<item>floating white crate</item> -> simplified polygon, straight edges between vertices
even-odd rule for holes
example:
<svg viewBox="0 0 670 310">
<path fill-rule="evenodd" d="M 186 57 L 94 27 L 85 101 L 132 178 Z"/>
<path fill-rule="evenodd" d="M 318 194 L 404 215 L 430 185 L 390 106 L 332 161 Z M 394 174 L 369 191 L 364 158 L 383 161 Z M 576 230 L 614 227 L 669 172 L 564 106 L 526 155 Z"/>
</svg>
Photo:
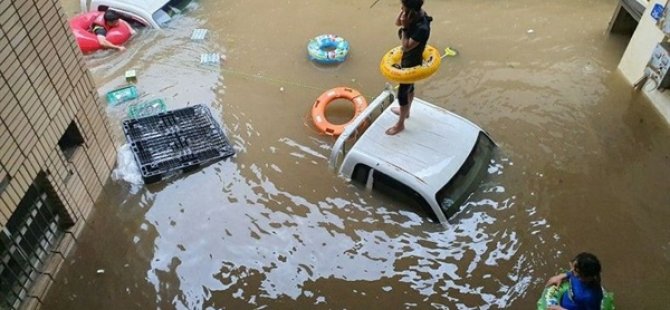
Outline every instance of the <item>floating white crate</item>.
<svg viewBox="0 0 670 310">
<path fill-rule="evenodd" d="M 204 53 L 206 54 L 201 54 L 200 63 L 203 64 L 211 65 L 215 65 L 220 63 L 221 57 L 219 53 Z"/>
<path fill-rule="evenodd" d="M 194 29 L 192 33 L 191 39 L 194 40 L 204 40 L 206 35 L 208 31 L 207 29 Z"/>
</svg>

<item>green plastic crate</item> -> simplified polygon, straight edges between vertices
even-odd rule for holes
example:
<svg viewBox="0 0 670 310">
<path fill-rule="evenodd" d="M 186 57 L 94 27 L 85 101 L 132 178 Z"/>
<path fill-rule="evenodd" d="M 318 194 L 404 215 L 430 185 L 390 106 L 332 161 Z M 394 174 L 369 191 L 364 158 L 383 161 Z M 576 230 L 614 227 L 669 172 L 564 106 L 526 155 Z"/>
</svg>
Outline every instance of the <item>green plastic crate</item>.
<svg viewBox="0 0 670 310">
<path fill-rule="evenodd" d="M 106 99 L 110 105 L 117 105 L 125 102 L 131 100 L 138 98 L 138 92 L 136 87 L 132 85 L 128 85 L 111 91 L 106 94 Z"/>
<path fill-rule="evenodd" d="M 150 101 L 144 102 L 137 104 L 133 104 L 129 105 L 127 113 L 128 114 L 128 118 L 132 119 L 154 115 L 166 111 L 167 109 L 166 105 L 163 99 L 155 99 Z"/>
</svg>

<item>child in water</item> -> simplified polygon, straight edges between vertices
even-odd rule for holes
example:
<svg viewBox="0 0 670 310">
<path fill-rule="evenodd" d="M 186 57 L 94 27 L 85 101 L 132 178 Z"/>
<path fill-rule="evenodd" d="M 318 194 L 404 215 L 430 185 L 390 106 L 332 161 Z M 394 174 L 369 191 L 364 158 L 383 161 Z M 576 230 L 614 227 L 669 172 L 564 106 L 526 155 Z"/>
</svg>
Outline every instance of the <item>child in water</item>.
<svg viewBox="0 0 670 310">
<path fill-rule="evenodd" d="M 547 308 L 553 310 L 600 310 L 603 297 L 603 293 L 600 276 L 601 268 L 600 262 L 595 255 L 584 252 L 577 255 L 571 262 L 571 270 L 566 273 L 553 276 L 547 281 L 547 286 L 558 285 L 565 281 L 569 281 L 571 287 L 561 298 L 558 305 L 551 305 Z"/>
</svg>

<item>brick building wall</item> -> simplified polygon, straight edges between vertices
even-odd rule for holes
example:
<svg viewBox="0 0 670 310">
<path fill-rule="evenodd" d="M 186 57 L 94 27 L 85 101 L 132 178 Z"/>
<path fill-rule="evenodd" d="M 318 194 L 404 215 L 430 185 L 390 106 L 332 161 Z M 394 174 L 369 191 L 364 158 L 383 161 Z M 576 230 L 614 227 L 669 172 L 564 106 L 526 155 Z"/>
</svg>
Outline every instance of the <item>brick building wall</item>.
<svg viewBox="0 0 670 310">
<path fill-rule="evenodd" d="M 6 282 L 0 283 L 0 308 L 13 307 L 17 303 L 30 307 L 39 305 L 40 299 L 52 283 L 55 273 L 66 258 L 67 254 L 108 178 L 115 162 L 115 147 L 103 104 L 99 98 L 93 80 L 84 63 L 80 52 L 69 29 L 68 20 L 58 0 L 0 0 L 0 225 L 3 229 L 0 239 L 0 254 L 15 255 L 11 250 L 29 235 L 21 237 L 20 229 L 10 230 L 17 223 L 28 226 L 23 219 L 30 217 L 30 212 L 17 211 L 23 205 L 34 205 L 28 197 L 29 189 L 34 188 L 48 200 L 48 205 L 53 207 L 58 224 L 58 232 L 63 231 L 48 249 L 48 255 L 38 258 L 35 267 L 37 276 L 28 273 L 30 290 L 5 291 Z M 0 264 L 0 274 L 12 266 Z"/>
</svg>

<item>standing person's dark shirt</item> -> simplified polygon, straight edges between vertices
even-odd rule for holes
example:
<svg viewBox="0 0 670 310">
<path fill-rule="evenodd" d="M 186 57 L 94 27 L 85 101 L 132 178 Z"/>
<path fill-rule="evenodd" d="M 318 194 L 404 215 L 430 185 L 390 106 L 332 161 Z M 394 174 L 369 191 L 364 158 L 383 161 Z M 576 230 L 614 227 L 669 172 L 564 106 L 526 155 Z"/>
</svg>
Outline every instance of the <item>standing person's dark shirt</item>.
<svg viewBox="0 0 670 310">
<path fill-rule="evenodd" d="M 422 64 L 423 59 L 422 55 L 429 38 L 431 29 L 430 28 L 430 24 L 433 19 L 424 13 L 418 20 L 405 30 L 409 38 L 419 43 L 420 44 L 410 50 L 403 53 L 401 63 L 401 68 L 407 68 L 417 66 Z"/>
</svg>

